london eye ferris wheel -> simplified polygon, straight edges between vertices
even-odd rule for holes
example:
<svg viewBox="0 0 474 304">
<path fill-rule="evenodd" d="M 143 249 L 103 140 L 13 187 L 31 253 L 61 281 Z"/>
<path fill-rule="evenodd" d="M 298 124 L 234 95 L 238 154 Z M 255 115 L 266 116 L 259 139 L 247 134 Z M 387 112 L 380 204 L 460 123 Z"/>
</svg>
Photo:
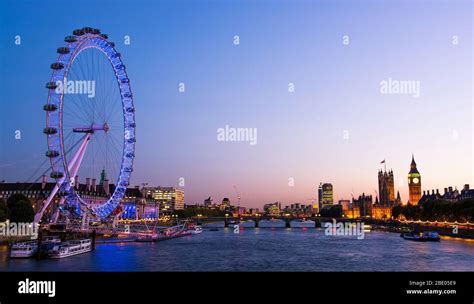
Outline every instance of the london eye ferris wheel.
<svg viewBox="0 0 474 304">
<path fill-rule="evenodd" d="M 40 211 L 35 215 L 35 222 L 39 222 L 45 211 L 50 205 L 55 195 L 59 195 L 60 199 L 59 206 L 73 216 L 89 215 L 102 220 L 109 218 L 124 197 L 133 169 L 133 162 L 135 155 L 135 111 L 130 83 L 125 66 L 113 42 L 108 41 L 108 36 L 96 28 L 86 27 L 74 30 L 72 35 L 65 38 L 66 45 L 57 49 L 58 59 L 51 64 L 52 76 L 46 86 L 48 90 L 48 99 L 43 108 L 46 113 L 46 126 L 43 131 L 46 135 L 48 148 L 46 154 L 51 164 L 51 177 L 56 181 L 56 185 Z M 98 176 L 101 171 L 106 172 L 115 184 L 111 191 L 104 189 L 107 196 L 103 202 L 92 204 L 82 197 L 75 184 L 77 176 L 90 177 Z"/>
</svg>

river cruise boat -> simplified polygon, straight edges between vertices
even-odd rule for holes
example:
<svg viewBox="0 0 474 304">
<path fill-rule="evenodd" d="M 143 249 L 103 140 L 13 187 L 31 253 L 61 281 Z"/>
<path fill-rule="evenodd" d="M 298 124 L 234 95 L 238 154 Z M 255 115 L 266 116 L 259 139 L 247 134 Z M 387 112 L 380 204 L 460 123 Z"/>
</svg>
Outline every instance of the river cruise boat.
<svg viewBox="0 0 474 304">
<path fill-rule="evenodd" d="M 428 241 L 433 241 L 435 242 L 440 241 L 440 235 L 436 232 L 432 231 L 422 232 L 422 238 L 424 238 Z"/>
<path fill-rule="evenodd" d="M 403 239 L 407 240 L 416 241 L 424 241 L 421 239 L 421 235 L 418 233 L 409 232 L 407 233 L 403 233 L 400 235 Z"/>
<path fill-rule="evenodd" d="M 421 242 L 432 241 L 440 241 L 440 237 L 438 233 L 434 232 L 430 231 L 432 232 L 414 233 L 416 232 L 406 233 L 402 233 L 400 236 L 406 240 L 417 241 Z"/>
<path fill-rule="evenodd" d="M 54 246 L 50 253 L 50 258 L 57 259 L 68 257 L 92 251 L 92 239 L 82 239 L 80 240 L 73 240 L 64 242 L 60 244 Z"/>
<path fill-rule="evenodd" d="M 10 258 L 30 258 L 34 256 L 38 253 L 38 243 L 35 239 L 34 241 L 30 241 L 20 242 L 14 243 L 11 247 L 10 254 Z"/>
<path fill-rule="evenodd" d="M 61 243 L 61 240 L 59 236 L 45 236 L 47 237 L 43 237 L 41 242 L 41 246 L 40 250 L 43 251 L 48 251 L 52 249 L 53 249 L 53 247 Z"/>
<path fill-rule="evenodd" d="M 49 257 L 50 252 L 53 248 L 61 243 L 61 240 L 59 236 L 46 236 L 44 237 L 43 237 L 39 247 L 38 258 L 40 259 Z"/>
</svg>

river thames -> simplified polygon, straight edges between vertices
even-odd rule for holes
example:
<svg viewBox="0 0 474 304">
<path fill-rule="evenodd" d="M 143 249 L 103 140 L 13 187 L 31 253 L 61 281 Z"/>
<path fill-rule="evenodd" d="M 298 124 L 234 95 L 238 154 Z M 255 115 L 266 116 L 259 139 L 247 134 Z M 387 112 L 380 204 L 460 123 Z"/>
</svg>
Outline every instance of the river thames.
<svg viewBox="0 0 474 304">
<path fill-rule="evenodd" d="M 443 239 L 439 242 L 415 242 L 405 240 L 395 233 L 373 231 L 366 234 L 363 240 L 348 236 L 326 236 L 322 229 L 267 229 L 263 228 L 243 229 L 237 234 L 230 228 L 220 228 L 217 232 L 204 229 L 204 233 L 156 243 L 96 244 L 96 251 L 60 260 L 46 260 L 38 261 L 34 259 L 16 260 L 8 260 L 8 246 L 0 246 L 0 271 L 178 271 L 474 271 L 474 241 Z"/>
</svg>

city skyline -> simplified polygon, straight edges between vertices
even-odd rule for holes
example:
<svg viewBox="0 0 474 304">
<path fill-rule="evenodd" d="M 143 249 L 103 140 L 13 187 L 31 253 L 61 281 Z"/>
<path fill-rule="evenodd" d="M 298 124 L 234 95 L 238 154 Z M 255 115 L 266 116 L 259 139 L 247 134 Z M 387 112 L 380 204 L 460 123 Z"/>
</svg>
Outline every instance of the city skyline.
<svg viewBox="0 0 474 304">
<path fill-rule="evenodd" d="M 109 2 L 96 3 L 85 1 L 77 9 L 81 12 L 94 8 L 98 15 L 79 19 L 69 18 L 66 4 L 33 8 L 25 4 L 6 1 L 0 4 L 8 27 L 0 28 L 3 56 L 0 60 L 4 111 L 0 114 L 0 180 L 11 182 L 26 181 L 45 160 L 44 113 L 41 108 L 48 96 L 43 84 L 50 78 L 49 66 L 55 59 L 54 51 L 73 28 L 89 25 L 99 27 L 120 45 L 135 95 L 137 126 L 136 158 L 131 186 L 147 182 L 154 186 L 172 186 L 184 189 L 187 203 L 202 203 L 209 195 L 218 200 L 228 196 L 233 204 L 237 199 L 233 185 L 238 187 L 241 197 L 241 206 L 257 207 L 274 202 L 310 204 L 309 199 L 316 197 L 319 182 L 333 183 L 335 202 L 365 193 L 372 195 L 377 187 L 376 173 L 383 158 L 394 173 L 395 192 L 399 190 L 404 204 L 408 199 L 408 174 L 413 153 L 423 179 L 422 190 L 474 184 L 472 174 L 472 110 L 471 72 L 472 46 L 468 41 L 472 34 L 469 2 L 426 7 L 419 3 L 370 3 L 342 8 L 336 4 L 323 2 L 317 8 L 305 2 L 276 4 L 270 13 L 256 3 L 237 3 L 215 4 L 215 8 L 206 10 L 189 2 L 184 9 L 179 4 L 142 2 L 142 6 L 104 8 Z M 217 141 L 218 130 L 227 126 L 257 128 L 257 143 Z M 420 82 L 420 96 L 381 93 L 381 82 L 393 80 L 415 80 Z M 126 14 L 130 18 L 124 27 L 115 17 Z M 131 45 L 123 45 L 123 35 L 130 35 Z M 13 44 L 16 34 L 22 37 L 21 45 Z M 180 82 L 186 85 L 185 93 L 178 90 Z M 60 16 L 53 22 L 47 18 L 50 14 Z M 143 64 L 144 53 L 149 59 L 149 64 Z M 21 139 L 15 139 L 17 129 L 21 132 Z M 239 45 L 235 44 L 235 35 L 239 36 Z M 145 28 L 139 19 L 150 25 Z M 179 184 L 184 177 L 184 188 Z"/>
</svg>

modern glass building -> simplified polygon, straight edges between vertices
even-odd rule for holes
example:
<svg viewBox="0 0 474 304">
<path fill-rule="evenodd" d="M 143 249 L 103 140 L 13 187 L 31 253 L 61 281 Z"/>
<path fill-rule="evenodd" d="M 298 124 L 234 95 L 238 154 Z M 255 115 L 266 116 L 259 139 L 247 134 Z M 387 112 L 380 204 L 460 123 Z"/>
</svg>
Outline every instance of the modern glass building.
<svg viewBox="0 0 474 304">
<path fill-rule="evenodd" d="M 331 183 L 320 183 L 319 187 L 318 188 L 318 196 L 319 210 L 320 210 L 326 206 L 332 206 L 334 201 L 333 196 L 333 187 Z"/>
<path fill-rule="evenodd" d="M 184 210 L 184 191 L 173 187 L 164 187 L 158 186 L 160 187 L 152 187 L 144 188 L 143 190 L 147 198 L 151 198 L 155 200 L 159 203 L 160 207 L 160 212 L 165 213 L 170 213 L 176 210 Z"/>
</svg>

